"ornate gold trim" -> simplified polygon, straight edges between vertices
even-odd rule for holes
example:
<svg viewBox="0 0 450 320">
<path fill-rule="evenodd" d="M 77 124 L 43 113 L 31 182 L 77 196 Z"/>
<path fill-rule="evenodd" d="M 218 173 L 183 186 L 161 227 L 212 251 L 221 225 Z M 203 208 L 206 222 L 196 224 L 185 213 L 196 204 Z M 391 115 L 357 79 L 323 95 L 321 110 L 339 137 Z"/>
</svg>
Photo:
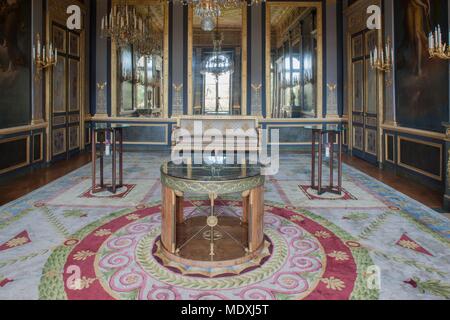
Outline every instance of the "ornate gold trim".
<svg viewBox="0 0 450 320">
<path fill-rule="evenodd" d="M 155 5 L 159 4 L 163 6 L 164 13 L 163 56 L 163 83 L 164 81 L 162 113 L 164 118 L 168 118 L 168 114 L 169 78 L 169 7 L 168 2 L 157 0 L 127 0 L 127 5 Z M 117 95 L 117 48 L 115 44 L 111 42 L 111 93 L 111 116 L 114 118 L 125 118 L 120 116 L 120 110 L 118 110 Z M 112 5 L 118 4 L 120 0 L 112 0 Z"/>
<path fill-rule="evenodd" d="M 436 140 L 440 140 L 445 141 L 446 137 L 446 135 L 442 133 L 440 133 L 429 131 L 410 128 L 384 124 L 380 127 L 385 130 L 403 133 L 414 135 L 422 137 L 431 138 Z"/>
<path fill-rule="evenodd" d="M 314 1 L 307 2 L 303 1 L 289 2 L 279 2 L 271 1 L 266 3 L 266 33 L 265 37 L 266 45 L 266 68 L 265 72 L 266 82 L 266 118 L 272 118 L 271 91 L 271 85 L 270 76 L 271 72 L 270 68 L 271 62 L 271 19 L 270 8 L 273 6 L 291 6 L 312 8 L 316 8 L 317 12 L 317 53 L 318 67 L 317 76 L 318 80 L 317 87 L 317 117 L 322 117 L 323 113 L 323 87 L 325 80 L 323 76 L 323 45 L 322 2 Z"/>
<path fill-rule="evenodd" d="M 86 78 L 86 24 L 83 20 L 81 30 L 78 31 L 79 37 L 79 84 L 80 88 L 79 97 L 79 110 L 77 110 L 80 116 L 79 127 L 79 146 L 80 150 L 84 150 L 85 146 L 84 138 L 85 117 L 86 113 L 86 88 L 85 84 Z M 72 0 L 50 0 L 47 9 L 45 16 L 45 33 L 47 42 L 52 42 L 53 30 L 52 26 L 54 22 L 64 26 L 68 17 L 66 10 L 68 6 L 74 4 Z M 48 123 L 46 131 L 46 160 L 50 161 L 54 155 L 52 151 L 53 145 L 52 141 L 53 135 L 53 130 L 51 125 L 53 116 L 53 72 L 48 72 L 44 74 L 45 84 L 45 116 Z M 83 19 L 87 19 L 87 11 L 85 3 L 80 1 L 74 2 L 81 7 Z M 67 59 L 66 82 L 68 82 L 69 68 L 69 59 Z M 66 102 L 68 102 L 68 89 L 66 96 Z M 69 108 L 68 103 L 66 103 L 66 112 Z M 68 136 L 68 129 L 66 133 Z"/>
<path fill-rule="evenodd" d="M 156 118 L 134 117 L 110 117 L 101 115 L 97 115 L 91 118 L 90 117 L 90 121 L 95 122 L 122 121 L 122 122 L 143 123 L 153 123 L 151 122 L 164 123 L 166 122 L 171 123 L 176 123 L 176 118 Z"/>
<path fill-rule="evenodd" d="M 33 163 L 40 162 L 44 159 L 44 149 L 43 151 L 44 145 L 43 134 L 41 131 L 40 133 L 36 133 L 32 135 L 33 139 L 32 152 L 33 158 L 31 162 Z M 38 159 L 34 159 L 34 154 L 35 148 L 34 139 L 36 136 L 40 136 L 40 158 Z"/>
<path fill-rule="evenodd" d="M 247 14 L 248 6 L 242 6 L 242 33 L 241 56 L 241 111 L 243 116 L 247 115 L 248 111 L 247 104 L 247 82 L 248 76 L 247 71 L 248 59 L 248 55 L 247 38 L 248 40 L 247 27 L 248 22 L 247 19 Z M 193 115 L 193 69 L 192 71 L 193 63 L 192 64 L 193 56 L 193 9 L 191 4 L 188 9 L 188 43 L 187 48 L 188 72 L 188 82 L 187 86 L 188 94 L 188 115 Z"/>
<path fill-rule="evenodd" d="M 236 193 L 241 193 L 245 191 L 254 189 L 265 185 L 265 177 L 261 175 L 236 180 L 218 181 L 202 181 L 192 180 L 169 176 L 163 171 L 164 165 L 161 169 L 161 181 L 162 185 L 175 191 L 189 193 L 210 195 L 212 194 L 217 195 L 222 195 Z"/>
<path fill-rule="evenodd" d="M 0 129 L 0 135 L 8 135 L 13 134 L 30 131 L 41 129 L 44 129 L 48 127 L 48 122 L 44 122 L 42 123 L 29 125 L 17 127 L 2 129 Z"/>
<path fill-rule="evenodd" d="M 384 147 L 385 155 L 384 160 L 387 162 L 394 164 L 395 164 L 395 136 L 391 134 L 385 134 L 385 149 Z M 392 160 L 388 159 L 388 137 L 392 137 L 394 145 L 393 146 L 393 155 L 394 159 Z"/>
</svg>

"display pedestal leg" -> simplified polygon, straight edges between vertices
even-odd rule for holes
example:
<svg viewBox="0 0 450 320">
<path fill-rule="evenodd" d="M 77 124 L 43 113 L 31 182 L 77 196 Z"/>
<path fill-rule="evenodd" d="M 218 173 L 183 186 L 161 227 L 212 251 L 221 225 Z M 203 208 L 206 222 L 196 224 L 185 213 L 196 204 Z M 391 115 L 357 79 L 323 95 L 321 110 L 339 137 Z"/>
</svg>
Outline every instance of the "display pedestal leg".
<svg viewBox="0 0 450 320">
<path fill-rule="evenodd" d="M 173 254 L 177 253 L 176 252 L 176 206 L 177 200 L 174 191 L 166 187 L 163 187 L 162 191 L 162 231 L 161 240 L 162 244 L 167 251 Z"/>
<path fill-rule="evenodd" d="M 250 191 L 250 203 L 249 226 L 249 249 L 250 253 L 256 252 L 260 248 L 264 241 L 264 188 L 265 187 L 261 186 Z"/>
</svg>

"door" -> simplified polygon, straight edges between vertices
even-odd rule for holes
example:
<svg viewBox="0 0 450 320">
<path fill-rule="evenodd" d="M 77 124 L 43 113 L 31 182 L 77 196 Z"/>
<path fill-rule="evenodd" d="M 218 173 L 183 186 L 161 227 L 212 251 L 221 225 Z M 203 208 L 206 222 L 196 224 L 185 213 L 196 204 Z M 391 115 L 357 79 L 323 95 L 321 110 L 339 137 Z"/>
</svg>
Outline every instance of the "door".
<svg viewBox="0 0 450 320">
<path fill-rule="evenodd" d="M 81 105 L 82 92 L 81 85 L 81 65 L 80 34 L 74 31 L 70 31 L 64 26 L 53 22 L 52 27 L 52 37 L 55 47 L 58 51 L 58 61 L 52 70 L 51 118 L 51 150 L 52 160 L 68 159 L 72 155 L 79 152 L 81 145 L 81 124 L 82 120 Z"/>
<path fill-rule="evenodd" d="M 372 69 L 370 65 L 370 51 L 374 48 L 377 43 L 378 34 L 376 30 L 365 30 L 351 36 L 351 64 L 352 108 L 352 145 L 353 155 L 372 163 L 376 164 L 378 159 L 379 142 L 378 131 L 378 118 L 379 94 L 377 70 Z"/>
</svg>

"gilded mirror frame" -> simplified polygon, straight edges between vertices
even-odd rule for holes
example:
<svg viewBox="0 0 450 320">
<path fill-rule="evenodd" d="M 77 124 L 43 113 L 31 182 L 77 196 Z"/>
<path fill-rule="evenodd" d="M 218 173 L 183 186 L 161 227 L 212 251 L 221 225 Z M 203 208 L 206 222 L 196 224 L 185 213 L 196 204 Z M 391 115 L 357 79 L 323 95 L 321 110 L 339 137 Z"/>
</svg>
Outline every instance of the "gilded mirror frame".
<svg viewBox="0 0 450 320">
<path fill-rule="evenodd" d="M 169 80 L 168 82 L 169 76 L 169 6 L 168 2 L 157 0 L 127 0 L 127 5 L 143 6 L 155 4 L 163 6 L 164 13 L 163 52 L 163 94 L 162 109 L 163 107 L 162 117 L 153 119 L 168 119 L 168 114 Z M 115 43 L 111 42 L 111 93 L 112 117 L 120 117 L 120 110 L 118 110 L 119 106 L 117 99 L 117 57 L 117 47 Z M 120 0 L 112 0 L 112 6 L 119 4 Z"/>
<path fill-rule="evenodd" d="M 248 77 L 247 73 L 248 69 L 247 66 L 248 52 L 247 41 L 248 37 L 247 32 L 248 27 L 247 20 L 248 6 L 242 6 L 242 34 L 241 57 L 241 76 L 242 80 L 241 85 L 241 116 L 246 116 L 248 111 L 247 108 L 247 95 Z M 188 82 L 187 89 L 188 95 L 188 115 L 191 116 L 193 115 L 193 61 L 193 8 L 191 4 L 188 9 L 188 43 L 187 48 L 188 72 L 187 76 Z M 240 116 L 232 116 L 236 118 Z"/>
<path fill-rule="evenodd" d="M 265 54 L 266 58 L 265 82 L 266 100 L 266 119 L 272 119 L 271 78 L 271 8 L 275 6 L 290 6 L 295 7 L 316 8 L 317 14 L 317 104 L 316 109 L 317 114 L 316 118 L 323 118 L 323 86 L 324 82 L 323 71 L 323 39 L 322 6 L 322 2 L 316 1 L 312 2 L 300 1 L 270 1 L 266 3 L 266 32 L 265 36 L 266 50 Z M 294 120 L 298 121 L 302 118 L 291 118 L 289 119 L 283 118 L 283 121 L 288 120 Z"/>
</svg>

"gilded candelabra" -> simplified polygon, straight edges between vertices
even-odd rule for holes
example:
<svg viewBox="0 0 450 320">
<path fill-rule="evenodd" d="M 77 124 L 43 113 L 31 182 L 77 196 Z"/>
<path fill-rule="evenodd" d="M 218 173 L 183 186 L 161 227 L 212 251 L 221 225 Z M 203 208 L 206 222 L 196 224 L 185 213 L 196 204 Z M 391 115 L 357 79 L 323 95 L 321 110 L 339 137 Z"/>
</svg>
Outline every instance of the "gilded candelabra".
<svg viewBox="0 0 450 320">
<path fill-rule="evenodd" d="M 440 26 L 439 25 L 435 28 L 434 32 L 430 32 L 428 39 L 428 46 L 430 58 L 436 58 L 446 60 L 450 60 L 450 46 L 442 40 L 442 34 Z M 450 38 L 450 32 L 449 34 L 449 40 Z"/>
<path fill-rule="evenodd" d="M 387 39 L 385 47 L 377 46 L 370 52 L 370 63 L 372 68 L 378 70 L 382 72 L 390 73 L 392 71 L 393 63 L 393 52 L 392 45 L 390 39 Z"/>
<path fill-rule="evenodd" d="M 52 43 L 46 44 L 41 43 L 40 33 L 36 33 L 35 43 L 33 46 L 33 50 L 32 57 L 36 68 L 36 72 L 35 79 L 36 81 L 40 79 L 41 71 L 51 68 L 57 64 L 58 54 L 57 49 L 55 49 Z"/>
</svg>

